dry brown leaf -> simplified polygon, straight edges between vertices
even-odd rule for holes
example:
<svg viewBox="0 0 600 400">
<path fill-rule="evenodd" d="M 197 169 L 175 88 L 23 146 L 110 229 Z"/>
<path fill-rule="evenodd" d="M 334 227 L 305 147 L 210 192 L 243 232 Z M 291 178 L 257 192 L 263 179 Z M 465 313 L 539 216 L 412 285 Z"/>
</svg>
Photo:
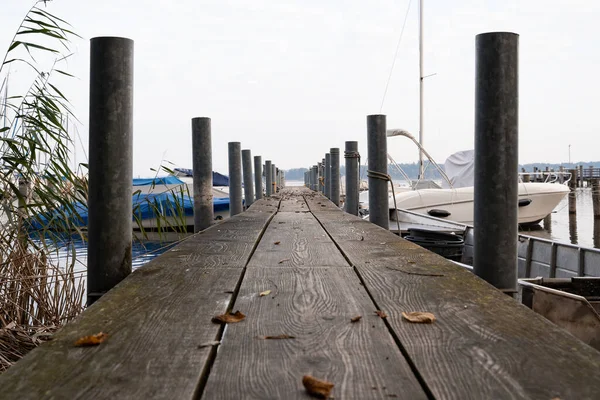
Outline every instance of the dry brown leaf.
<svg viewBox="0 0 600 400">
<path fill-rule="evenodd" d="M 378 310 L 374 312 L 382 319 L 387 318 L 387 314 L 384 311 Z"/>
<path fill-rule="evenodd" d="M 359 321 L 362 317 L 361 315 L 358 315 L 356 316 L 352 318 L 351 317 L 351 322 L 354 323 Z"/>
<path fill-rule="evenodd" d="M 334 384 L 330 382 L 318 379 L 309 375 L 304 375 L 302 382 L 306 390 L 310 395 L 321 398 L 329 398 L 332 390 L 334 386 Z"/>
<path fill-rule="evenodd" d="M 436 320 L 435 316 L 431 313 L 427 312 L 402 312 L 402 317 L 408 321 L 410 322 L 417 323 L 432 323 Z"/>
<path fill-rule="evenodd" d="M 278 245 L 282 242 L 279 241 L 274 242 L 275 245 Z"/>
<path fill-rule="evenodd" d="M 211 321 L 214 323 L 234 323 L 239 322 L 245 319 L 245 315 L 239 311 L 234 312 L 236 313 L 230 313 L 214 316 Z"/>
<path fill-rule="evenodd" d="M 216 341 L 212 341 L 206 342 L 202 344 L 198 345 L 199 350 L 201 348 L 216 346 L 222 344 L 220 343 L 222 342 L 214 340 Z"/>
<path fill-rule="evenodd" d="M 260 298 L 261 297 L 268 296 L 271 292 L 271 290 L 266 290 L 264 291 L 259 293 Z"/>
<path fill-rule="evenodd" d="M 75 346 L 81 346 L 79 347 L 90 346 L 94 346 L 98 345 L 103 342 L 108 338 L 108 334 L 106 333 L 101 332 L 96 334 L 82 337 L 75 342 Z"/>
<path fill-rule="evenodd" d="M 279 264 L 281 264 L 286 261 L 290 261 L 290 259 L 288 258 L 284 259 L 283 259 L 279 261 Z"/>
<path fill-rule="evenodd" d="M 279 334 L 281 335 L 277 335 L 269 336 L 270 335 L 264 336 L 259 336 L 256 338 L 263 340 L 269 340 L 288 339 L 295 339 L 295 336 L 293 336 L 285 334 Z"/>
</svg>

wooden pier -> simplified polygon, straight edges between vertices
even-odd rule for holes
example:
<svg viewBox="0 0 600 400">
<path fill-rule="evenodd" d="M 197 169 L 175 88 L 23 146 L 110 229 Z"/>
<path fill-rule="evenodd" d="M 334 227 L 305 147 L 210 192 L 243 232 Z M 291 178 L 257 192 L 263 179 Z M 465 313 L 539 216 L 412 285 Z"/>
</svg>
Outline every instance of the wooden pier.
<svg viewBox="0 0 600 400">
<path fill-rule="evenodd" d="M 304 188 L 294 188 L 256 202 L 248 210 L 194 236 L 133 273 L 54 336 L 53 340 L 37 348 L 0 377 L 2 399 L 197 399 L 308 399 L 301 380 L 306 374 L 334 383 L 332 395 L 337 399 L 597 399 L 600 393 L 600 353 L 520 304 L 466 270 L 379 227 L 339 210 L 326 198 Z M 95 347 L 75 347 L 79 337 L 105 332 L 109 339 Z M 432 323 L 412 323 L 402 318 L 402 312 L 431 312 L 437 320 Z M 240 322 L 223 325 L 210 322 L 214 316 L 239 310 L 246 318 Z M 281 335 L 293 336 L 287 339 L 264 339 Z"/>
</svg>

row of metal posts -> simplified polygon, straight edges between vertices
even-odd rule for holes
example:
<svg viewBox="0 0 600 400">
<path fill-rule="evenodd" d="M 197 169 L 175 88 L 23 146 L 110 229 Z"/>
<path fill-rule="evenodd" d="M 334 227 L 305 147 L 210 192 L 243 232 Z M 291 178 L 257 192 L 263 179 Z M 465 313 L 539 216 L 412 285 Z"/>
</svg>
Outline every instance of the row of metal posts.
<svg viewBox="0 0 600 400">
<path fill-rule="evenodd" d="M 514 295 L 517 290 L 518 176 L 518 34 L 506 32 L 495 32 L 476 35 L 475 149 L 474 236 L 474 272 L 509 295 Z M 389 230 L 389 221 L 386 120 L 386 115 L 368 115 L 367 122 L 369 197 L 369 221 Z M 325 195 L 339 205 L 339 172 L 336 168 L 333 148 L 329 160 L 325 157 Z M 319 163 L 313 166 L 305 177 L 305 182 L 312 190 L 322 191 L 320 184 L 321 170 Z M 358 191 L 347 186 L 347 195 Z M 347 173 L 347 180 L 359 182 Z"/>
<path fill-rule="evenodd" d="M 304 174 L 304 184 L 312 190 L 322 193 L 337 206 L 340 206 L 340 148 L 331 148 L 329 153 L 326 153 L 323 159 L 315 165 L 311 166 Z M 352 215 L 358 215 L 359 193 L 359 169 L 360 157 L 358 151 L 358 142 L 354 141 L 345 142 L 346 176 L 345 177 L 346 196 L 344 210 Z"/>
<path fill-rule="evenodd" d="M 133 120 L 133 43 L 131 39 L 116 37 L 98 37 L 91 39 L 90 47 L 89 182 L 88 205 L 88 257 L 87 304 L 90 305 L 132 272 L 132 238 Z M 192 147 L 194 214 L 194 233 L 212 226 L 214 222 L 212 187 L 212 164 L 211 121 L 209 117 L 192 118 Z M 254 156 L 254 175 L 252 168 L 252 155 L 249 149 L 242 150 L 240 142 L 228 142 L 230 216 L 243 212 L 243 197 L 247 207 L 263 196 L 263 165 L 261 156 Z M 265 161 L 266 195 L 270 196 L 285 184 L 284 174 L 269 159 Z M 244 193 L 242 198 L 242 180 Z"/>
</svg>

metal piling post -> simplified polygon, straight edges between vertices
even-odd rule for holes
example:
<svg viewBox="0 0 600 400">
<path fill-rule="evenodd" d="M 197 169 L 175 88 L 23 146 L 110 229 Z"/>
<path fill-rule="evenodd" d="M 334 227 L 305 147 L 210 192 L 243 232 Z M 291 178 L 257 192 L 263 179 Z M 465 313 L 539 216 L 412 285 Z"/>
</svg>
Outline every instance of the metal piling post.
<svg viewBox="0 0 600 400">
<path fill-rule="evenodd" d="M 241 156 L 241 142 L 229 142 L 228 145 L 229 173 L 229 189 L 230 211 L 230 216 L 234 216 L 242 212 L 243 212 L 242 193 L 242 179 Z"/>
<path fill-rule="evenodd" d="M 345 141 L 345 151 L 344 155 L 345 159 L 345 184 L 346 190 L 345 211 L 353 215 L 358 215 L 359 199 L 359 188 L 358 184 L 359 174 L 359 163 L 358 142 L 354 141 Z"/>
<path fill-rule="evenodd" d="M 132 269 L 132 188 L 133 170 L 132 166 L 133 150 L 133 43 L 131 39 L 116 37 L 98 37 L 91 39 L 90 57 L 89 157 L 88 230 L 88 251 L 87 304 L 90 305 L 130 274 Z"/>
<path fill-rule="evenodd" d="M 369 210 L 369 221 L 385 229 L 389 229 L 389 217 L 388 184 L 387 180 L 383 179 L 383 176 L 387 176 L 387 148 L 386 125 L 386 115 L 367 115 L 367 136 L 368 158 Z"/>
<path fill-rule="evenodd" d="M 244 191 L 245 207 L 248 208 L 254 201 L 254 186 L 253 179 L 252 162 L 251 149 L 243 149 L 242 152 L 242 163 L 243 175 Z"/>
<path fill-rule="evenodd" d="M 340 152 L 339 148 L 330 148 L 330 168 L 331 170 L 330 199 L 335 205 L 339 207 L 340 201 Z"/>
<path fill-rule="evenodd" d="M 192 158 L 193 180 L 194 220 L 194 232 L 198 232 L 210 227 L 214 218 L 212 188 L 213 183 L 212 168 L 211 122 L 210 118 L 192 118 Z"/>
<path fill-rule="evenodd" d="M 475 152 L 474 235 L 474 272 L 479 276 L 507 294 L 514 295 L 517 290 L 518 181 L 518 34 L 505 32 L 495 32 L 476 35 Z"/>
</svg>

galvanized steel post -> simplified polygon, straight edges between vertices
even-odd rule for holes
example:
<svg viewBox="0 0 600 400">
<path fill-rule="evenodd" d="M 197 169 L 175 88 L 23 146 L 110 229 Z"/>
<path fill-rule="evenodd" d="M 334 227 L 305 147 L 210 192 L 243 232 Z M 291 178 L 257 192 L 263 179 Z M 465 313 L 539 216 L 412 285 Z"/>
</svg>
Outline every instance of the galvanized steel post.
<svg viewBox="0 0 600 400">
<path fill-rule="evenodd" d="M 518 34 L 505 32 L 495 32 L 476 35 L 475 149 L 474 238 L 474 272 L 479 276 L 507 294 L 514 295 L 517 289 L 518 178 Z"/>
<path fill-rule="evenodd" d="M 214 218 L 212 188 L 213 183 L 212 168 L 211 122 L 210 118 L 192 118 L 192 153 L 194 216 L 194 232 L 198 232 L 210 227 Z"/>
<path fill-rule="evenodd" d="M 242 152 L 242 161 L 243 175 L 244 193 L 245 207 L 248 208 L 254 201 L 254 187 L 252 165 L 252 158 L 250 149 L 243 149 Z"/>
<path fill-rule="evenodd" d="M 359 189 L 358 185 L 359 173 L 359 163 L 358 142 L 354 141 L 346 141 L 345 144 L 345 185 L 346 189 L 345 208 L 346 212 L 354 215 L 358 215 L 359 197 Z"/>
<path fill-rule="evenodd" d="M 340 152 L 339 148 L 330 148 L 330 164 L 331 174 L 330 199 L 335 205 L 339 207 L 340 201 Z"/>
<path fill-rule="evenodd" d="M 265 163 L 265 176 L 266 180 L 265 184 L 266 188 L 266 196 L 271 196 L 273 187 L 272 184 L 272 164 L 271 160 L 266 160 Z"/>
<path fill-rule="evenodd" d="M 242 179 L 241 156 L 241 142 L 229 142 L 228 145 L 229 173 L 229 189 L 230 211 L 230 216 L 234 216 L 242 212 L 243 212 L 242 193 Z"/>
<path fill-rule="evenodd" d="M 383 228 L 389 229 L 388 181 L 382 177 L 387 176 L 387 148 L 386 125 L 386 115 L 369 115 L 367 118 L 367 137 L 368 157 L 369 211 L 369 221 Z"/>
<path fill-rule="evenodd" d="M 311 189 L 314 191 L 318 191 L 318 165 L 313 165 L 312 168 L 312 180 Z"/>
<path fill-rule="evenodd" d="M 262 157 L 260 156 L 254 156 L 254 165 L 255 187 L 255 196 L 256 200 L 258 200 L 262 198 L 263 191 L 262 184 Z"/>
<path fill-rule="evenodd" d="M 90 60 L 89 149 L 88 238 L 87 304 L 90 305 L 130 274 L 132 269 L 132 184 L 133 174 L 132 167 L 133 145 L 133 41 L 127 38 L 113 37 L 97 37 L 91 39 Z"/>
</svg>

